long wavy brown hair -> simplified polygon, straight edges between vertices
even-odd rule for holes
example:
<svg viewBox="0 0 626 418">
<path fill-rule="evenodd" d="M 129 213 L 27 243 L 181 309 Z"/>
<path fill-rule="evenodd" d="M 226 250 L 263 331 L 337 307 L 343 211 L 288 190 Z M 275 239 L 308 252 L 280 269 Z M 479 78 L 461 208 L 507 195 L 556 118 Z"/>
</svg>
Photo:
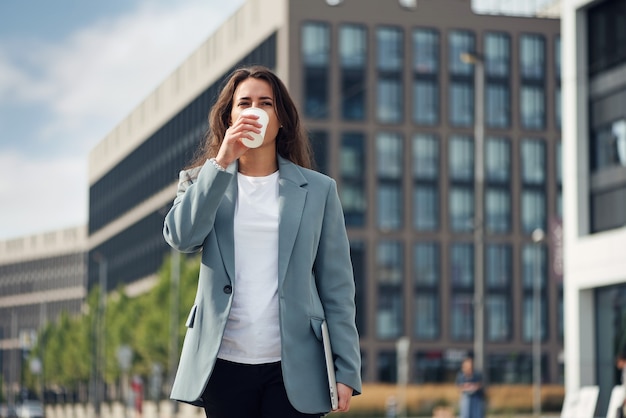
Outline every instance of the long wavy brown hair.
<svg viewBox="0 0 626 418">
<path fill-rule="evenodd" d="M 204 164 L 207 159 L 216 157 L 230 123 L 234 93 L 240 83 L 249 78 L 264 80 L 270 85 L 274 96 L 274 107 L 281 126 L 276 136 L 276 146 L 278 154 L 294 163 L 306 168 L 312 168 L 312 153 L 310 143 L 306 132 L 302 129 L 297 109 L 284 84 L 270 69 L 262 66 L 254 66 L 245 68 L 239 68 L 231 73 L 209 114 L 209 127 L 201 144 L 188 168 L 196 167 Z"/>
</svg>

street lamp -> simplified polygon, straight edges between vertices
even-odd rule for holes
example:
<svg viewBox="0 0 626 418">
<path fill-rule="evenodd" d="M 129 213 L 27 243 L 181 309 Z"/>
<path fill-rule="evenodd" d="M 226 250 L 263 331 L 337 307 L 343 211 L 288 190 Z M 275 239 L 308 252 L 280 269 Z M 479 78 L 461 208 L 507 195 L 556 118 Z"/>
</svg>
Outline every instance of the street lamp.
<svg viewBox="0 0 626 418">
<path fill-rule="evenodd" d="M 540 418 L 541 412 L 541 279 L 542 275 L 541 262 L 542 258 L 541 256 L 542 244 L 546 235 L 542 229 L 538 228 L 531 233 L 532 240 L 535 245 L 535 251 L 534 263 L 535 267 L 533 293 L 533 322 L 534 326 L 533 341 L 533 374 L 534 382 L 533 405 L 534 415 Z"/>
<path fill-rule="evenodd" d="M 481 372 L 486 380 L 484 347 L 485 335 L 485 315 L 484 308 L 485 304 L 484 287 L 484 166 L 483 148 L 484 150 L 484 59 L 482 55 L 476 52 L 465 52 L 460 55 L 460 59 L 465 63 L 474 65 L 474 73 L 475 77 L 474 86 L 475 108 L 474 131 L 474 252 L 474 360 L 475 368 Z"/>
</svg>

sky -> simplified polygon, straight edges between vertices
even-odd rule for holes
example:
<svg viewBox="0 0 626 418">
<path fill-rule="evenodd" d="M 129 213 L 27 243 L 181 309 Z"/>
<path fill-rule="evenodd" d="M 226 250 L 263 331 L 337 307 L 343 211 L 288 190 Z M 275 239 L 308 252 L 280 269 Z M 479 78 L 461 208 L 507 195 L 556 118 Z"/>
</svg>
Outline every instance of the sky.
<svg viewBox="0 0 626 418">
<path fill-rule="evenodd" d="M 198 47 L 242 4 L 245 0 L 108 0 L 104 2 L 84 2 L 77 0 L 1 0 L 0 5 L 0 240 L 3 240 L 87 224 L 88 190 L 87 168 L 89 151 L 100 141 Z"/>
</svg>

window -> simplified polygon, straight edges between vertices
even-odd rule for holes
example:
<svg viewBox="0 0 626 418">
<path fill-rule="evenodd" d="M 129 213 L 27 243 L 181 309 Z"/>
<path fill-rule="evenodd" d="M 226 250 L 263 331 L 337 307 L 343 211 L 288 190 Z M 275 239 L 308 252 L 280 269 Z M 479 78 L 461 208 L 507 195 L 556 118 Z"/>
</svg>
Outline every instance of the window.
<svg viewBox="0 0 626 418">
<path fill-rule="evenodd" d="M 440 257 L 439 246 L 435 243 L 418 243 L 414 245 L 413 266 L 414 281 L 416 286 L 425 287 L 437 287 L 440 279 Z"/>
<path fill-rule="evenodd" d="M 418 124 L 431 126 L 436 125 L 439 121 L 439 83 L 438 79 L 439 59 L 439 35 L 437 31 L 426 29 L 417 29 L 413 31 L 413 71 L 414 75 L 413 84 L 413 121 Z"/>
<path fill-rule="evenodd" d="M 626 119 L 619 119 L 609 124 L 596 129 L 592 131 L 592 142 L 591 146 L 592 164 L 592 171 L 597 171 L 614 166 L 621 166 L 626 167 Z"/>
<path fill-rule="evenodd" d="M 468 187 L 452 186 L 449 191 L 449 217 L 450 227 L 453 231 L 460 232 L 469 232 L 473 231 L 474 207 L 474 196 L 473 189 Z"/>
<path fill-rule="evenodd" d="M 510 93 L 508 84 L 491 82 L 487 82 L 485 90 L 485 105 L 486 109 L 485 120 L 487 126 L 494 128 L 508 128 L 510 124 Z"/>
<path fill-rule="evenodd" d="M 449 175 L 452 180 L 468 181 L 472 181 L 474 174 L 474 147 L 473 138 L 466 136 L 455 135 L 450 137 L 449 144 Z"/>
<path fill-rule="evenodd" d="M 532 291 L 536 283 L 536 280 L 539 279 L 540 288 L 544 289 L 547 282 L 546 278 L 547 266 L 547 257 L 546 248 L 540 244 L 526 244 L 522 249 L 522 282 L 524 290 L 528 291 Z"/>
<path fill-rule="evenodd" d="M 596 74 L 620 64 L 626 62 L 626 22 L 626 3 L 620 0 L 609 0 L 595 3 L 589 9 L 586 15 L 587 19 L 587 27 L 590 28 L 588 35 L 588 67 L 591 74 Z"/>
<path fill-rule="evenodd" d="M 403 209 L 402 179 L 403 167 L 403 142 L 402 138 L 399 134 L 389 133 L 380 133 L 377 138 L 376 147 L 377 151 L 378 197 L 378 225 L 382 230 L 398 229 L 402 227 Z"/>
<path fill-rule="evenodd" d="M 434 243 L 419 243 L 414 246 L 413 268 L 415 288 L 414 309 L 415 336 L 420 339 L 431 340 L 437 338 L 439 334 L 439 306 L 438 285 L 440 277 L 439 267 L 440 263 L 438 245 Z"/>
<path fill-rule="evenodd" d="M 452 283 L 452 287 L 456 289 L 473 289 L 474 281 L 474 252 L 472 244 L 462 243 L 456 243 L 451 245 L 450 263 L 450 278 Z"/>
<path fill-rule="evenodd" d="M 413 138 L 412 143 L 412 159 L 413 187 L 413 225 L 416 230 L 436 230 L 439 226 L 439 186 L 438 182 L 439 170 L 439 141 L 435 135 L 416 134 Z"/>
<path fill-rule="evenodd" d="M 367 33 L 365 28 L 357 25 L 342 25 L 339 30 L 339 48 L 341 68 L 341 103 L 342 117 L 346 120 L 364 120 L 366 112 L 365 108 L 366 102 L 366 72 L 367 50 Z"/>
<path fill-rule="evenodd" d="M 541 80 L 545 78 L 545 40 L 542 35 L 532 34 L 526 34 L 521 36 L 520 41 L 520 71 L 522 79 L 529 79 Z"/>
<path fill-rule="evenodd" d="M 510 221 L 511 213 L 511 198 L 509 189 L 501 187 L 491 187 L 486 189 L 485 194 L 485 227 L 489 233 L 508 233 L 511 229 Z"/>
<path fill-rule="evenodd" d="M 450 81 L 449 100 L 449 120 L 452 125 L 460 127 L 473 125 L 474 119 L 474 86 L 473 82 L 468 80 L 469 81 Z"/>
<path fill-rule="evenodd" d="M 473 338 L 474 321 L 473 306 L 473 297 L 469 294 L 458 294 L 452 296 L 451 312 L 451 335 L 452 339 L 458 341 L 463 340 L 467 341 Z"/>
<path fill-rule="evenodd" d="M 512 253 L 510 245 L 506 244 L 488 244 L 486 247 L 486 251 L 485 255 L 486 259 L 486 263 L 485 280 L 488 291 L 493 290 L 499 290 L 506 289 L 512 284 Z"/>
<path fill-rule="evenodd" d="M 403 44 L 403 33 L 401 29 L 390 27 L 381 27 L 376 30 L 377 52 L 377 69 L 380 71 L 401 71 L 403 66 L 403 59 L 404 55 Z"/>
<path fill-rule="evenodd" d="M 520 98 L 521 120 L 522 127 L 526 129 L 540 130 L 545 128 L 545 92 L 543 86 L 533 85 L 522 85 L 520 88 Z"/>
<path fill-rule="evenodd" d="M 403 316 L 403 248 L 401 242 L 389 241 L 383 241 L 378 244 L 376 262 L 378 289 L 377 296 L 378 298 L 376 320 L 376 331 L 378 339 L 394 339 L 404 335 L 403 325 L 404 321 Z"/>
<path fill-rule="evenodd" d="M 456 30 L 449 33 L 449 43 L 448 47 L 449 53 L 448 59 L 449 65 L 449 70 L 450 74 L 461 75 L 473 75 L 473 65 L 462 61 L 460 56 L 464 53 L 475 52 L 475 39 L 473 33 L 465 31 Z"/>
<path fill-rule="evenodd" d="M 416 230 L 423 231 L 430 231 L 437 230 L 439 226 L 439 190 L 436 183 L 424 183 L 416 182 L 413 187 L 413 225 Z"/>
<path fill-rule="evenodd" d="M 511 300 L 506 295 L 498 294 L 489 294 L 486 298 L 487 335 L 487 339 L 492 342 L 505 341 L 509 338 L 511 327 L 511 316 L 510 312 Z"/>
<path fill-rule="evenodd" d="M 508 184 L 510 178 L 511 156 L 511 148 L 509 140 L 505 138 L 488 137 L 485 142 L 485 177 L 488 182 L 493 183 L 501 183 Z"/>
<path fill-rule="evenodd" d="M 546 153 L 544 141 L 532 139 L 523 139 L 521 143 L 521 162 L 522 172 L 521 174 L 522 182 L 527 185 L 541 185 L 546 183 Z"/>
<path fill-rule="evenodd" d="M 546 199 L 544 190 L 528 189 L 523 189 L 521 199 L 522 209 L 521 213 L 522 223 L 522 229 L 524 233 L 531 234 L 534 230 L 538 228 L 546 230 Z"/>
<path fill-rule="evenodd" d="M 341 185 L 339 193 L 347 226 L 362 226 L 365 224 L 366 210 L 365 180 L 363 174 L 365 170 L 365 139 L 363 133 L 344 133 L 342 136 L 340 154 L 340 167 Z"/>
<path fill-rule="evenodd" d="M 305 97 L 304 112 L 307 117 L 314 118 L 324 118 L 328 116 L 328 97 L 329 81 L 328 70 L 330 43 L 330 36 L 328 24 L 318 23 L 305 23 L 302 28 L 302 49 L 304 68 L 303 78 L 305 83 L 304 88 Z"/>
<path fill-rule="evenodd" d="M 485 49 L 484 53 L 485 67 L 485 73 L 487 77 L 500 77 L 505 78 L 509 77 L 510 71 L 510 38 L 508 34 L 504 33 L 498 33 L 490 32 L 485 35 Z"/>
<path fill-rule="evenodd" d="M 377 50 L 377 67 L 378 73 L 377 88 L 376 113 L 378 121 L 384 123 L 400 123 L 403 118 L 403 112 L 404 106 L 402 73 L 404 52 L 403 49 L 403 33 L 400 29 L 389 27 L 381 27 L 376 30 Z"/>
<path fill-rule="evenodd" d="M 439 87 L 436 80 L 428 78 L 429 79 L 415 79 L 413 83 L 413 121 L 418 124 L 431 126 L 437 124 L 439 120 Z"/>
<path fill-rule="evenodd" d="M 439 69 L 439 34 L 437 31 L 429 29 L 417 29 L 413 31 L 413 72 L 420 74 L 437 74 Z"/>
<path fill-rule="evenodd" d="M 377 102 L 377 119 L 383 123 L 398 123 L 402 121 L 403 100 L 402 83 L 400 78 L 379 78 L 377 88 L 378 99 Z"/>
</svg>

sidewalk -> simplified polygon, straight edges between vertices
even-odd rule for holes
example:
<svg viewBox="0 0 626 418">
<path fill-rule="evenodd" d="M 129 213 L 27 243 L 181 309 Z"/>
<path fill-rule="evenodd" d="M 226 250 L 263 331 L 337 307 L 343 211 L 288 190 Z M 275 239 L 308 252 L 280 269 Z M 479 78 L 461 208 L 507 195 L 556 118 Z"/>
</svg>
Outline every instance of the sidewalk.
<svg viewBox="0 0 626 418">
<path fill-rule="evenodd" d="M 178 414 L 174 417 L 172 410 L 173 403 L 168 400 L 164 400 L 159 403 L 158 408 L 156 403 L 151 401 L 147 401 L 143 403 L 143 411 L 142 418 L 205 418 L 204 411 L 200 408 L 188 404 L 178 403 Z M 50 405 L 46 406 L 46 418 L 97 418 L 93 406 L 94 405 L 72 404 L 64 405 Z M 100 418 L 140 418 L 135 413 L 134 409 L 130 407 L 126 408 L 121 403 L 117 402 L 112 404 L 104 403 L 101 406 L 101 411 Z"/>
</svg>

